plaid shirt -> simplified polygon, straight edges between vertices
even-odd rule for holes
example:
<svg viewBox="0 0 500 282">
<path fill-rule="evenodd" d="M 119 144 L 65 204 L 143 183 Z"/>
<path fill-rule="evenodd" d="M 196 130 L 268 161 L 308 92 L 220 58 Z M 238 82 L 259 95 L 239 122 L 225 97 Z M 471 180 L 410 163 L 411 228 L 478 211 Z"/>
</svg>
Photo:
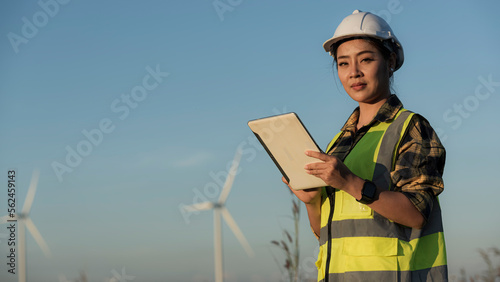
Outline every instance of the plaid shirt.
<svg viewBox="0 0 500 282">
<path fill-rule="evenodd" d="M 432 209 L 432 199 L 443 191 L 444 187 L 442 176 L 445 162 L 445 150 L 437 135 L 426 119 L 416 113 L 408 125 L 408 132 L 401 142 L 396 158 L 395 169 L 391 173 L 391 178 L 394 185 L 394 191 L 403 192 L 427 220 Z M 403 106 L 401 102 L 396 95 L 391 95 L 385 104 L 381 107 L 372 121 L 368 124 L 356 131 L 356 127 L 359 116 L 359 108 L 356 108 L 342 128 L 343 133 L 328 153 L 337 157 L 343 161 L 354 146 L 365 134 L 369 128 L 379 122 L 383 122 L 394 117 Z"/>
</svg>

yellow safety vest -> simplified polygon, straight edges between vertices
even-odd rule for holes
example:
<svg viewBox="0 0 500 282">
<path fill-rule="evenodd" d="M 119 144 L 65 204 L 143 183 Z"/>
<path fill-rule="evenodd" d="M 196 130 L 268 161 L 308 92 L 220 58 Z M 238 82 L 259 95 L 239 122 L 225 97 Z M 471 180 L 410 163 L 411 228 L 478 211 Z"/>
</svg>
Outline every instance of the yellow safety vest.
<svg viewBox="0 0 500 282">
<path fill-rule="evenodd" d="M 318 268 L 318 281 L 330 282 L 335 281 L 447 281 L 447 262 L 440 207 L 436 197 L 429 219 L 423 229 L 410 228 L 396 223 L 380 215 L 367 206 L 357 202 L 355 198 L 343 191 L 326 187 L 322 190 L 320 250 L 316 264 Z M 391 190 L 390 173 L 393 169 L 398 147 L 414 114 L 402 109 L 394 119 L 374 125 L 359 141 L 344 160 L 345 165 L 354 173 L 364 179 L 372 180 L 381 189 Z M 329 145 L 327 152 L 339 137 L 340 132 Z M 329 212 L 334 205 L 333 213 Z"/>
</svg>

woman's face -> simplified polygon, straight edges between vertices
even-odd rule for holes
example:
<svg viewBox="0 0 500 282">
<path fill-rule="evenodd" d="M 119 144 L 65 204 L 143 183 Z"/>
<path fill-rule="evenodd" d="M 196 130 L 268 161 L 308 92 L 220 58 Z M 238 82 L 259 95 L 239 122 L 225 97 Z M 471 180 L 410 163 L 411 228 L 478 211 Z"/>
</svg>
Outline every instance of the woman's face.
<svg viewBox="0 0 500 282">
<path fill-rule="evenodd" d="M 337 50 L 337 68 L 339 78 L 345 90 L 351 98 L 359 103 L 374 104 L 390 96 L 389 82 L 390 76 L 390 63 L 384 59 L 379 50 L 368 41 L 363 39 L 355 39 L 342 43 Z"/>
</svg>

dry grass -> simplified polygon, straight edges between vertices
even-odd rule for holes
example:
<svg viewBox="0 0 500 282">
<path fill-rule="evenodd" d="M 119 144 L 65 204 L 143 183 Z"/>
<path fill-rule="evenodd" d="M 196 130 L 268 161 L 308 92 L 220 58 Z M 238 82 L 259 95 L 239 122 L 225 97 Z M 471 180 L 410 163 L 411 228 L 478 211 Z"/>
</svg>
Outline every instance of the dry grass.
<svg viewBox="0 0 500 282">
<path fill-rule="evenodd" d="M 485 250 L 481 249 L 478 249 L 479 254 L 487 266 L 487 270 L 483 271 L 483 273 L 475 274 L 472 276 L 468 276 L 464 268 L 461 268 L 460 273 L 460 278 L 455 277 L 451 277 L 451 281 L 462 282 L 496 282 L 500 281 L 500 263 L 495 265 L 493 261 L 495 257 L 500 258 L 500 249 L 496 247 L 493 247 Z"/>
<path fill-rule="evenodd" d="M 294 224 L 294 230 L 293 237 L 287 229 L 283 229 L 283 240 L 272 240 L 271 244 L 282 252 L 285 258 L 285 263 L 279 263 L 275 255 L 273 253 L 273 257 L 283 275 L 284 279 L 291 282 L 295 282 L 299 281 L 300 277 L 299 268 L 299 231 L 300 209 L 300 205 L 299 201 L 296 197 L 292 197 L 292 217 Z"/>
</svg>

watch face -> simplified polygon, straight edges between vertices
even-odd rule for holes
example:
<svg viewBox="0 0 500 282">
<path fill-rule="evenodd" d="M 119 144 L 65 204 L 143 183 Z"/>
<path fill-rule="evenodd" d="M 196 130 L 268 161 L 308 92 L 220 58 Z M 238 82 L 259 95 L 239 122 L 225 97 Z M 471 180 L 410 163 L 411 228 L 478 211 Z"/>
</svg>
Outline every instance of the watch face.
<svg viewBox="0 0 500 282">
<path fill-rule="evenodd" d="M 367 197 L 371 199 L 374 199 L 376 194 L 376 189 L 377 189 L 376 185 L 372 182 L 368 181 L 366 181 L 363 188 L 362 194 Z"/>
</svg>

